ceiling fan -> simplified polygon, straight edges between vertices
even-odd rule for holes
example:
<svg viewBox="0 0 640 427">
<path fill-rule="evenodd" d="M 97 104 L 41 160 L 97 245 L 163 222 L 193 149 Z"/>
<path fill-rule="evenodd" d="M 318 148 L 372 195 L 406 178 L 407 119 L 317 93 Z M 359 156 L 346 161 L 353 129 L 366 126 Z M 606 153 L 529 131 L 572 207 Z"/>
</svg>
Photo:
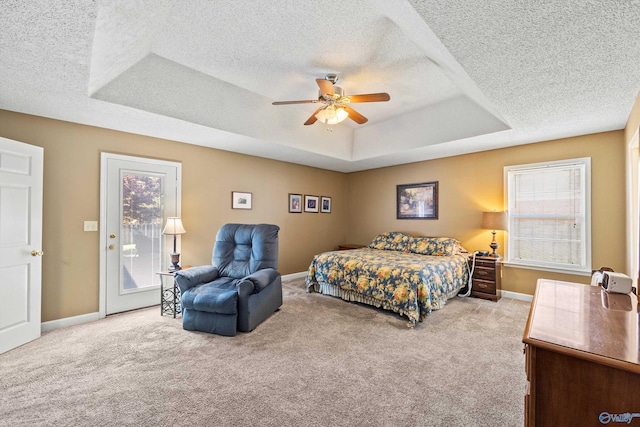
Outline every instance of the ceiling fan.
<svg viewBox="0 0 640 427">
<path fill-rule="evenodd" d="M 315 79 L 320 89 L 318 100 L 284 101 L 272 102 L 273 105 L 303 104 L 308 103 L 319 103 L 324 104 L 314 112 L 303 125 L 309 125 L 313 124 L 318 120 L 329 125 L 339 123 L 347 118 L 349 118 L 359 124 L 367 123 L 368 119 L 348 105 L 352 103 L 371 102 L 385 102 L 390 100 L 390 95 L 387 93 L 377 93 L 345 96 L 342 88 L 334 85 L 338 79 L 337 74 L 327 74 L 324 79 Z"/>
</svg>

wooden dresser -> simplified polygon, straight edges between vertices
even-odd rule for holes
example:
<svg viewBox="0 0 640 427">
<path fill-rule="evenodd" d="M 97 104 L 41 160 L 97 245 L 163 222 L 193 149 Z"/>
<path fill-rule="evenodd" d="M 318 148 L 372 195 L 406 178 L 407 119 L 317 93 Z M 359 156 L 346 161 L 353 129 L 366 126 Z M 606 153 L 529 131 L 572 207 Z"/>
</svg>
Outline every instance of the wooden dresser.
<svg viewBox="0 0 640 427">
<path fill-rule="evenodd" d="M 539 279 L 524 334 L 527 384 L 525 399 L 525 426 L 565 426 L 640 425 L 640 339 L 638 297 L 633 294 L 608 294 L 599 287 L 567 282 Z"/>
</svg>

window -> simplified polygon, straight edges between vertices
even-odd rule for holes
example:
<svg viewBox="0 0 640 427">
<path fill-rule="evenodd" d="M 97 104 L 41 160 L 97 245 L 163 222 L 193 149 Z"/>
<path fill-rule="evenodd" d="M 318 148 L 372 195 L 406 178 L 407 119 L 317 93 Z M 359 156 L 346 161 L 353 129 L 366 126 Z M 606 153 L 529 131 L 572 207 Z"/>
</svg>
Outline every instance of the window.
<svg viewBox="0 0 640 427">
<path fill-rule="evenodd" d="M 590 157 L 560 161 L 505 167 L 506 192 L 509 217 L 507 264 L 518 266 L 572 273 L 591 273 L 590 210 Z"/>
</svg>

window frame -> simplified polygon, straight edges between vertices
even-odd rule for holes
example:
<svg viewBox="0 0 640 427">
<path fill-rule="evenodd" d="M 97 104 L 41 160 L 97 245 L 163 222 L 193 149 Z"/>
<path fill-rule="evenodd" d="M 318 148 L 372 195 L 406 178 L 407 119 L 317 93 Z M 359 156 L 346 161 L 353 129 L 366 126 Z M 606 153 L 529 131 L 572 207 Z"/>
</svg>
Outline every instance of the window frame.
<svg viewBox="0 0 640 427">
<path fill-rule="evenodd" d="M 508 166 L 504 166 L 504 202 L 505 210 L 509 212 L 509 230 L 513 230 L 513 222 L 516 217 L 511 211 L 512 172 L 533 171 L 548 168 L 578 166 L 582 169 L 581 180 L 582 188 L 584 195 L 582 202 L 582 207 L 584 214 L 580 216 L 584 221 L 584 227 L 582 239 L 583 246 L 582 264 L 573 266 L 569 264 L 529 260 L 525 261 L 514 259 L 512 253 L 514 234 L 509 231 L 505 251 L 506 257 L 504 262 L 506 266 L 547 271 L 559 273 L 590 276 L 592 260 L 591 215 L 591 157 L 577 158 Z"/>
</svg>

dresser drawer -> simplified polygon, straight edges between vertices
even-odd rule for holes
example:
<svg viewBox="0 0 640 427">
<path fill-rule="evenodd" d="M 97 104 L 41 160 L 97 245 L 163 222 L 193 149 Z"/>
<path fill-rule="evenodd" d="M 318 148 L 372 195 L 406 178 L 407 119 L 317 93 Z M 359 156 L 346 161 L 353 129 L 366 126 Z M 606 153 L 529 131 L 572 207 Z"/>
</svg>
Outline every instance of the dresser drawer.
<svg viewBox="0 0 640 427">
<path fill-rule="evenodd" d="M 473 279 L 472 284 L 472 288 L 474 292 L 479 292 L 491 294 L 496 294 L 496 285 L 495 281 L 491 280 L 491 281 L 487 280 Z"/>
</svg>

